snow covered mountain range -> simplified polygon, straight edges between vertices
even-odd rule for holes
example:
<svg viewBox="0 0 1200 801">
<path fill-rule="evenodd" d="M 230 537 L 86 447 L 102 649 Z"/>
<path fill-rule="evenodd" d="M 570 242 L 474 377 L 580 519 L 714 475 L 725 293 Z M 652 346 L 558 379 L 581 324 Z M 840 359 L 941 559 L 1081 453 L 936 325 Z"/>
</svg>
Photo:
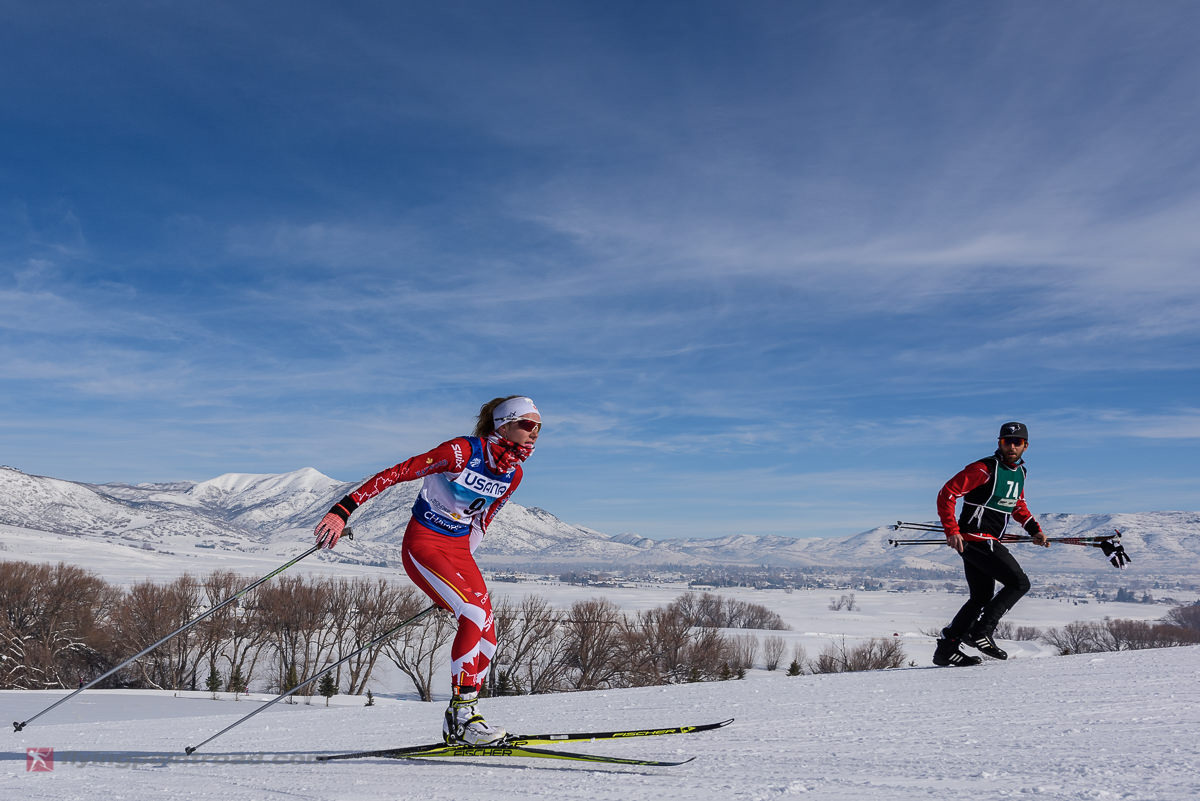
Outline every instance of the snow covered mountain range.
<svg viewBox="0 0 1200 801">
<path fill-rule="evenodd" d="M 226 474 L 207 481 L 154 484 L 88 484 L 26 474 L 13 468 L 0 467 L 0 533 L 49 534 L 96 546 L 122 546 L 143 551 L 189 554 L 282 552 L 280 547 L 311 543 L 311 530 L 332 503 L 359 484 L 336 481 L 309 467 L 280 475 Z M 735 535 L 712 539 L 653 539 L 633 534 L 611 535 L 565 522 L 543 509 L 509 503 L 496 519 L 479 551 L 489 568 L 546 571 L 572 567 L 618 569 L 672 566 L 768 565 L 786 567 L 880 571 L 896 568 L 958 569 L 957 556 L 947 548 L 936 546 L 889 547 L 889 538 L 936 536 L 892 531 L 887 525 L 841 539 Z M 1196 576 L 1200 549 L 1200 512 L 1154 512 L 1135 514 L 1042 514 L 1039 519 L 1050 536 L 1107 534 L 1118 528 L 1139 575 Z M 357 538 L 319 556 L 328 561 L 398 567 L 400 542 L 419 483 L 395 486 L 359 510 L 351 522 Z M 1023 564 L 1041 573 L 1093 573 L 1110 569 L 1097 549 L 1064 545 L 1043 549 L 1020 545 Z"/>
</svg>

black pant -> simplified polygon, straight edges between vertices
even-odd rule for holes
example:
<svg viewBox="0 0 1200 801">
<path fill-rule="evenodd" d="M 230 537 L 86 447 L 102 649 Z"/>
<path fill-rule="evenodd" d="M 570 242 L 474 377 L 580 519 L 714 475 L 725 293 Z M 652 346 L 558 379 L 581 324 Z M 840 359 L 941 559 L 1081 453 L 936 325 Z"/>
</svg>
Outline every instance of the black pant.
<svg viewBox="0 0 1200 801">
<path fill-rule="evenodd" d="M 990 633 L 1002 617 L 1030 588 L 1028 577 L 1005 546 L 996 541 L 968 541 L 964 543 L 962 555 L 970 595 L 944 632 L 945 636 L 955 639 L 961 638 L 975 628 L 984 633 Z M 996 581 L 1002 583 L 1002 589 L 994 594 Z"/>
</svg>

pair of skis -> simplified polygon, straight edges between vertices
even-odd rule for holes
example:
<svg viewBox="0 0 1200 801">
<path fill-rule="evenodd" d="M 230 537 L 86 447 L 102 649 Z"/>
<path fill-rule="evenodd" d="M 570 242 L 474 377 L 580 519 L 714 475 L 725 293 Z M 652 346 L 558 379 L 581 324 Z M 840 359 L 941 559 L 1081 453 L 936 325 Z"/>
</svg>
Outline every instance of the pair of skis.
<svg viewBox="0 0 1200 801">
<path fill-rule="evenodd" d="M 613 740 L 637 737 L 695 733 L 719 729 L 732 723 L 733 718 L 715 723 L 652 729 L 600 732 L 550 733 L 530 735 L 511 734 L 494 743 L 480 746 L 459 744 L 447 745 L 442 743 L 317 756 L 317 761 L 326 761 L 367 758 L 391 758 L 396 759 L 446 757 L 522 757 L 567 760 L 611 764 L 642 766 L 677 766 L 692 761 L 695 757 L 674 761 L 628 758 L 580 753 L 539 747 L 564 742 L 596 740 Z"/>
</svg>

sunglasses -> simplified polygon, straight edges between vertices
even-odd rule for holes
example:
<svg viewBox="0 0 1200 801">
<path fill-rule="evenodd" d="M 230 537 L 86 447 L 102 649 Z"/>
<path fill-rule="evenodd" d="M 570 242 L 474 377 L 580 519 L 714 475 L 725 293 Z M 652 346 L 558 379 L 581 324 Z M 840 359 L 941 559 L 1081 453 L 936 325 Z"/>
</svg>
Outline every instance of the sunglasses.
<svg viewBox="0 0 1200 801">
<path fill-rule="evenodd" d="M 535 432 L 540 430 L 542 424 L 536 421 L 525 419 L 520 419 L 514 422 L 520 430 L 528 432 Z"/>
<path fill-rule="evenodd" d="M 1003 437 L 1002 440 L 1003 444 L 1018 446 L 1024 445 L 1027 441 L 1023 438 L 1017 437 Z"/>
</svg>

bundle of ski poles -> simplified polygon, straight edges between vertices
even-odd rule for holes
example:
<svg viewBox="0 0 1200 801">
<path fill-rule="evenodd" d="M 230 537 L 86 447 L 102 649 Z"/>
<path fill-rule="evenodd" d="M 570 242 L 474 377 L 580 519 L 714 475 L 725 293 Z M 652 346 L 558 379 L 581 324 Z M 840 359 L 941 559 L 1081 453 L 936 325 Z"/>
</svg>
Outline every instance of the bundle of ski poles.
<svg viewBox="0 0 1200 801">
<path fill-rule="evenodd" d="M 1094 547 L 1101 549 L 1112 565 L 1120 569 L 1132 561 L 1125 551 L 1121 541 L 1121 531 L 1114 529 L 1115 534 L 1092 536 L 1080 536 L 1046 537 L 1047 542 Z M 897 521 L 895 525 L 889 526 L 894 530 L 913 530 L 945 534 L 941 524 L 935 523 Z M 946 544 L 945 538 L 922 538 L 920 539 L 889 539 L 888 543 L 894 547 L 909 545 Z M 1029 535 L 1004 533 L 999 540 L 1005 543 L 1033 542 Z"/>
</svg>

